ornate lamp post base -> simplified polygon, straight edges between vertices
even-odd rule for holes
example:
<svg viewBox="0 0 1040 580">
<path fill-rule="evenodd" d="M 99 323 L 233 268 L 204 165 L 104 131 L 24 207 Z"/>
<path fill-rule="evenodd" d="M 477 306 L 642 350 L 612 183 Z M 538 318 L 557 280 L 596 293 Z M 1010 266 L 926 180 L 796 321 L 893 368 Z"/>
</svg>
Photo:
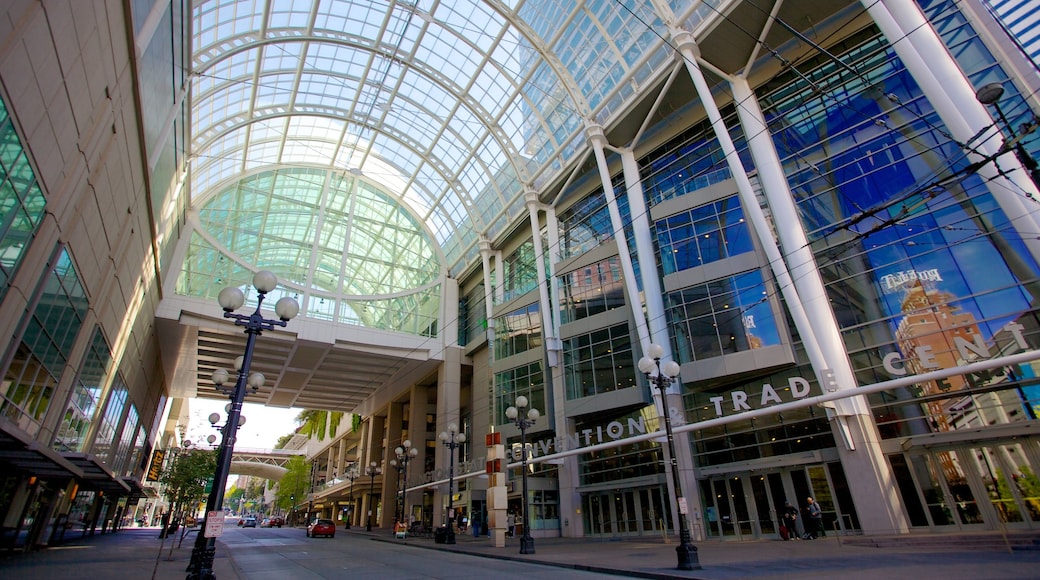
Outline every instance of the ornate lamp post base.
<svg viewBox="0 0 1040 580">
<path fill-rule="evenodd" d="M 700 564 L 696 546 L 688 543 L 681 543 L 676 548 L 678 562 L 677 569 L 682 570 L 693 570 L 702 568 Z"/>
<path fill-rule="evenodd" d="M 520 542 L 520 554 L 536 554 L 533 537 L 528 536 L 525 529 L 525 534 L 521 537 Z"/>
</svg>

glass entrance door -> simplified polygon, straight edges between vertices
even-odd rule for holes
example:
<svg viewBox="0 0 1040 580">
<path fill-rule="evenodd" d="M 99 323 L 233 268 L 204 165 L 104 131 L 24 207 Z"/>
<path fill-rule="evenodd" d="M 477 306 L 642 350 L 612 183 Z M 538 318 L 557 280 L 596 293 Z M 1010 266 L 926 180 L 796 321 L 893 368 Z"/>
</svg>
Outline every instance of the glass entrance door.
<svg viewBox="0 0 1040 580">
<path fill-rule="evenodd" d="M 789 501 L 797 507 L 801 507 L 806 497 L 814 497 L 824 510 L 825 519 L 830 530 L 839 519 L 839 512 L 831 475 L 823 464 L 788 467 L 768 472 L 747 472 L 730 474 L 701 481 L 700 487 L 704 509 L 704 523 L 706 536 L 724 539 L 729 538 L 741 540 L 778 537 L 782 510 L 785 502 Z M 800 530 L 802 517 L 800 513 L 798 520 Z M 847 520 L 852 521 L 853 516 L 846 516 Z"/>
<path fill-rule="evenodd" d="M 973 448 L 969 451 L 976 462 L 989 499 L 989 504 L 998 522 L 1014 528 L 1036 528 L 1040 522 L 1040 484 L 1030 455 L 1035 455 L 1027 452 L 1028 444 L 1000 444 Z"/>
<path fill-rule="evenodd" d="M 614 537 L 621 536 L 659 535 L 662 526 L 667 526 L 670 518 L 666 510 L 669 509 L 663 500 L 663 489 L 659 487 L 587 493 L 582 496 L 584 528 L 586 535 Z"/>
</svg>

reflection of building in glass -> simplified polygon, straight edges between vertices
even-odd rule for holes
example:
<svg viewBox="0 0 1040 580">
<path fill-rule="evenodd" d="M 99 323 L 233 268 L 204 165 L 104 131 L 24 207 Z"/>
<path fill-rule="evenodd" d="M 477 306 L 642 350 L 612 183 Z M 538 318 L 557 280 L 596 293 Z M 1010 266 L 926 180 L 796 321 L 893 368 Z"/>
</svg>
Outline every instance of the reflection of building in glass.
<svg viewBox="0 0 1040 580">
<path fill-rule="evenodd" d="M 956 340 L 972 342 L 983 339 L 972 315 L 958 310 L 954 304 L 956 297 L 937 289 L 931 284 L 916 281 L 905 285 L 902 309 L 905 316 L 898 324 L 896 331 L 900 349 L 905 356 L 908 370 L 914 374 L 920 374 L 938 368 L 951 368 L 969 361 L 960 360 Z M 949 412 L 960 414 L 961 410 L 951 407 L 951 403 L 938 397 L 962 390 L 968 385 L 964 376 L 957 376 L 947 379 L 917 383 L 920 389 L 919 396 L 924 399 L 932 429 L 945 432 L 951 428 Z M 927 367 L 922 364 L 920 356 L 928 356 L 929 363 Z"/>
</svg>

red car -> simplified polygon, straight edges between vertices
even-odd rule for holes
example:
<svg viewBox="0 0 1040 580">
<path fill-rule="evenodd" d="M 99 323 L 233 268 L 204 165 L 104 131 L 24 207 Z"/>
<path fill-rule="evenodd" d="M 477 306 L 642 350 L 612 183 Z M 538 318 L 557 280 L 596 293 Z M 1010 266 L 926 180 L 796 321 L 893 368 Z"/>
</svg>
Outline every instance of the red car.
<svg viewBox="0 0 1040 580">
<path fill-rule="evenodd" d="M 307 537 L 314 537 L 321 536 L 334 537 L 336 529 L 336 527 L 333 521 L 329 519 L 318 519 L 308 525 L 306 533 Z"/>
</svg>

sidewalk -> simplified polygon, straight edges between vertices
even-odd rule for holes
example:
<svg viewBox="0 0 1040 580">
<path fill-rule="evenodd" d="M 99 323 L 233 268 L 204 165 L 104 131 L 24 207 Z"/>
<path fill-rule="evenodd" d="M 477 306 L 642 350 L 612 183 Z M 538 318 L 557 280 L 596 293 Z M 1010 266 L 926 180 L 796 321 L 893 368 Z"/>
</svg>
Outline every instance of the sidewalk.
<svg viewBox="0 0 1040 580">
<path fill-rule="evenodd" d="M 676 539 L 651 538 L 607 539 L 536 538 L 534 555 L 519 555 L 519 538 L 507 538 L 506 548 L 494 548 L 487 537 L 474 538 L 471 534 L 456 534 L 456 545 L 437 544 L 431 539 L 418 538 L 394 539 L 389 532 L 354 528 L 343 532 L 369 536 L 372 540 L 404 544 L 416 548 L 457 552 L 501 560 L 529 562 L 636 578 L 690 578 L 710 580 L 745 578 L 840 578 L 847 580 L 958 578 L 1036 578 L 1040 563 L 1040 548 L 1010 551 L 1002 545 L 1000 533 L 992 534 L 993 542 L 976 542 L 982 549 L 951 548 L 955 542 L 934 534 L 935 541 L 923 545 L 906 542 L 894 542 L 908 547 L 886 548 L 851 545 L 832 535 L 817 540 L 801 541 L 762 540 L 758 541 L 713 541 L 696 543 L 701 570 L 677 571 Z"/>
<path fill-rule="evenodd" d="M 160 528 L 141 528 L 125 528 L 117 532 L 79 537 L 67 537 L 64 544 L 29 553 L 0 554 L 0 577 L 26 580 L 45 579 L 73 580 L 78 579 L 105 580 L 109 579 L 142 580 L 152 578 L 159 580 L 184 580 L 196 534 L 188 534 L 178 549 L 179 533 L 164 540 L 158 539 Z M 237 573 L 227 550 L 218 545 L 213 567 L 220 580 L 239 580 L 244 578 Z"/>
</svg>

